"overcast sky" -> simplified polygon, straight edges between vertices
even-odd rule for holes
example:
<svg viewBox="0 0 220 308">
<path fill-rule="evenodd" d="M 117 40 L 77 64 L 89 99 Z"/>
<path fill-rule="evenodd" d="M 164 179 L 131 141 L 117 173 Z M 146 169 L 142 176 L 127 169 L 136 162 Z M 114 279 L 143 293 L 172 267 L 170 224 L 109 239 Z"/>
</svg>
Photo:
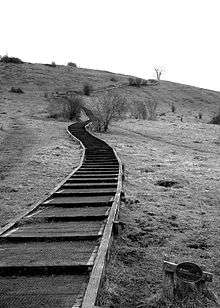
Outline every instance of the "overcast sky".
<svg viewBox="0 0 220 308">
<path fill-rule="evenodd" d="M 1 17 L 0 22 L 0 55 L 6 54 L 18 57 L 25 61 L 41 63 L 50 63 L 54 61 L 59 64 L 65 64 L 70 61 L 74 62 L 81 67 L 108 70 L 114 72 L 134 75 L 145 78 L 154 78 L 154 66 L 163 67 L 165 71 L 162 78 L 168 80 L 202 87 L 220 91 L 220 0 L 0 0 Z"/>
</svg>

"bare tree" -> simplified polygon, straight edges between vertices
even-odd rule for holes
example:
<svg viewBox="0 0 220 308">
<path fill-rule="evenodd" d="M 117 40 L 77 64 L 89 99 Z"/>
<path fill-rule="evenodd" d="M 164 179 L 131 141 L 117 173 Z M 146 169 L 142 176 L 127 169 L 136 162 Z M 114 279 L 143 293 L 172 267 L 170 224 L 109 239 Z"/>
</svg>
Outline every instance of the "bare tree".
<svg viewBox="0 0 220 308">
<path fill-rule="evenodd" d="M 159 67 L 154 67 L 154 69 L 156 73 L 157 80 L 160 80 L 161 78 L 162 72 L 163 74 L 163 69 Z"/>
<path fill-rule="evenodd" d="M 95 130 L 99 132 L 105 132 L 108 130 L 110 122 L 113 120 L 117 120 L 121 119 L 126 109 L 126 99 L 118 95 L 112 94 L 106 94 L 102 96 L 95 99 L 93 103 L 93 111 L 95 119 L 96 119 L 94 125 Z"/>
</svg>

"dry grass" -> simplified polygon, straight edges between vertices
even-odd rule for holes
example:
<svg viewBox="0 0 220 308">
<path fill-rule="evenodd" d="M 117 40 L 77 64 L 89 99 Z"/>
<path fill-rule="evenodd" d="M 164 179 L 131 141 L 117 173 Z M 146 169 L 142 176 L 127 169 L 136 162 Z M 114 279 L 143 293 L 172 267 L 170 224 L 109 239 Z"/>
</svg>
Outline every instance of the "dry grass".
<svg viewBox="0 0 220 308">
<path fill-rule="evenodd" d="M 219 216 L 218 201 L 219 169 L 217 170 L 219 159 L 219 126 L 206 124 L 216 113 L 220 99 L 220 93 L 165 81 L 160 81 L 160 85 L 135 87 L 128 87 L 128 76 L 99 71 L 63 66 L 50 67 L 39 64 L 21 64 L 17 65 L 0 63 L 0 79 L 1 83 L 0 94 L 0 142 L 3 150 L 0 158 L 2 169 L 0 218 L 2 225 L 47 193 L 78 163 L 80 154 L 79 148 L 68 139 L 64 131 L 67 122 L 58 122 L 47 119 L 47 102 L 44 96 L 44 92 L 67 91 L 83 91 L 83 84 L 88 83 L 93 86 L 92 96 L 104 95 L 102 88 L 112 86 L 113 82 L 121 87 L 108 92 L 126 97 L 128 104 L 136 101 L 147 103 L 150 98 L 158 102 L 157 121 L 152 122 L 129 120 L 113 126 L 110 133 L 100 136 L 117 148 L 126 166 L 126 180 L 125 184 L 126 200 L 121 207 L 121 232 L 113 247 L 112 258 L 107 270 L 107 277 L 102 294 L 102 303 L 112 303 L 114 307 L 137 307 L 138 303 L 145 303 L 147 298 L 155 294 L 160 290 L 162 263 L 164 258 L 177 263 L 184 260 L 192 260 L 215 274 L 215 278 L 211 287 L 219 293 L 220 286 L 219 279 L 220 272 L 219 253 Z M 12 87 L 19 87 L 25 92 L 21 95 L 7 92 Z M 172 187 L 161 186 L 161 181 L 174 182 Z M 198 119 L 199 111 L 203 114 L 202 119 Z M 176 108 L 175 113 L 171 109 L 172 103 Z M 87 105 L 92 109 L 90 97 Z M 179 122 L 183 115 L 183 123 Z"/>
<path fill-rule="evenodd" d="M 1 108 L 0 121 L 2 128 L 0 131 L 0 144 L 1 148 L 0 159 L 0 193 L 1 197 L 0 216 L 0 226 L 4 225 L 12 218 L 25 211 L 30 206 L 48 194 L 65 176 L 71 172 L 73 167 L 77 166 L 81 154 L 78 144 L 73 142 L 65 132 L 65 127 L 69 124 L 66 122 L 57 122 L 46 119 L 46 106 L 45 102 L 38 93 L 31 92 L 23 94 L 22 96 L 3 91 L 0 101 L 0 110 Z"/>
<path fill-rule="evenodd" d="M 147 308 L 147 298 L 155 294 L 161 289 L 162 271 L 162 263 L 164 259 L 177 263 L 188 260 L 195 262 L 214 274 L 214 282 L 210 285 L 220 297 L 220 251 L 220 230 L 219 205 L 220 198 L 219 185 L 220 168 L 219 164 L 220 148 L 215 142 L 219 128 L 213 125 L 199 124 L 153 122 L 128 120 L 118 124 L 113 127 L 110 134 L 99 135 L 115 147 L 125 164 L 126 172 L 125 190 L 126 196 L 126 202 L 121 205 L 121 232 L 114 244 L 110 263 L 107 270 L 107 278 L 101 296 L 101 304 L 111 304 L 115 307 L 137 307 L 138 303 L 146 303 Z M 162 181 L 168 181 L 174 186 L 168 187 L 161 186 Z M 127 130 L 138 131 L 137 134 Z M 195 139 L 201 143 L 194 143 Z"/>
</svg>

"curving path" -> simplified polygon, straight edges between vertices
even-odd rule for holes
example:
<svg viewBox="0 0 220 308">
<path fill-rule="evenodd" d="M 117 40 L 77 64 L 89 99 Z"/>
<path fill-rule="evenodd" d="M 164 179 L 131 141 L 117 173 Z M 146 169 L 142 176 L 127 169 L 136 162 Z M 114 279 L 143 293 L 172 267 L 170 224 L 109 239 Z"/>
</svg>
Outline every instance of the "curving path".
<svg viewBox="0 0 220 308">
<path fill-rule="evenodd" d="M 99 289 L 112 239 L 114 223 L 117 219 L 122 185 L 122 166 L 114 150 L 103 141 L 90 134 L 85 128 L 89 121 L 82 123 L 76 123 L 69 126 L 68 131 L 72 138 L 76 138 L 80 141 L 84 151 L 80 166 L 69 175 L 51 194 L 47 200 L 43 200 L 34 206 L 26 213 L 3 228 L 0 234 L 0 307 L 31 308 L 35 307 L 60 308 L 80 307 L 91 308 L 95 306 Z"/>
</svg>

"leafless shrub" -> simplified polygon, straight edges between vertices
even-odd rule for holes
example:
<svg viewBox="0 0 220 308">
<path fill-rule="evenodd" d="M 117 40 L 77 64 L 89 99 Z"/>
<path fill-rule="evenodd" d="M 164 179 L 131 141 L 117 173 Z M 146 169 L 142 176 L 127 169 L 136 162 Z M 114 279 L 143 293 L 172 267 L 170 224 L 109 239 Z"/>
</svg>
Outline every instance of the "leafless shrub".
<svg viewBox="0 0 220 308">
<path fill-rule="evenodd" d="M 83 90 L 83 94 L 87 96 L 91 96 L 90 95 L 93 90 L 93 89 L 92 85 L 91 85 L 87 83 L 85 85 L 84 83 Z"/>
<path fill-rule="evenodd" d="M 203 113 L 199 112 L 198 117 L 200 119 L 202 119 L 202 114 Z"/>
<path fill-rule="evenodd" d="M 10 57 L 7 55 L 3 55 L 5 56 L 0 57 L 0 62 L 6 63 L 21 64 L 24 62 L 20 59 L 15 57 Z"/>
<path fill-rule="evenodd" d="M 56 63 L 53 61 L 52 60 L 51 64 L 47 64 L 47 63 L 43 65 L 50 67 L 56 67 Z"/>
<path fill-rule="evenodd" d="M 54 93 L 50 95 L 47 95 L 48 105 L 47 111 L 50 118 L 62 118 L 70 120 L 75 120 L 79 119 L 80 116 L 83 103 L 82 104 L 82 99 L 80 96 L 74 95 Z"/>
<path fill-rule="evenodd" d="M 22 89 L 20 88 L 10 87 L 12 88 L 8 91 L 10 92 L 19 94 L 23 94 L 24 93 Z"/>
<path fill-rule="evenodd" d="M 147 81 L 147 85 L 151 86 L 156 85 L 160 84 L 159 83 L 158 80 L 152 79 L 148 79 Z"/>
<path fill-rule="evenodd" d="M 175 113 L 176 109 L 176 107 L 172 102 L 171 109 L 172 113 Z"/>
<path fill-rule="evenodd" d="M 220 125 L 220 110 L 219 108 L 217 115 L 213 117 L 211 121 L 210 120 L 209 124 L 216 124 Z"/>
<path fill-rule="evenodd" d="M 158 104 L 158 100 L 153 97 L 150 97 L 146 103 L 146 107 L 148 112 L 148 120 L 155 120 L 156 118 L 156 111 Z"/>
<path fill-rule="evenodd" d="M 70 62 L 68 62 L 67 66 L 71 67 L 75 67 L 76 68 L 77 67 L 76 63 Z"/>
<path fill-rule="evenodd" d="M 110 122 L 113 120 L 118 120 L 122 118 L 124 113 L 126 109 L 126 99 L 118 95 L 110 94 L 105 94 L 104 96 L 96 98 L 94 101 L 93 106 L 93 111 L 95 119 L 94 124 L 94 129 L 99 132 L 105 132 L 108 130 Z"/>
<path fill-rule="evenodd" d="M 150 84 L 149 83 L 148 80 L 142 79 L 141 84 L 142 86 L 146 86 Z"/>
<path fill-rule="evenodd" d="M 117 82 L 118 81 L 115 77 L 112 77 L 111 76 L 110 81 L 114 82 Z"/>
<path fill-rule="evenodd" d="M 131 115 L 135 118 L 137 119 L 141 119 L 146 120 L 148 116 L 147 110 L 145 105 L 144 102 L 140 101 L 136 101 L 132 104 L 131 109 Z"/>
<path fill-rule="evenodd" d="M 129 84 L 130 86 L 139 87 L 141 86 L 142 80 L 141 78 L 135 78 L 129 77 L 128 82 L 129 80 Z"/>
</svg>

